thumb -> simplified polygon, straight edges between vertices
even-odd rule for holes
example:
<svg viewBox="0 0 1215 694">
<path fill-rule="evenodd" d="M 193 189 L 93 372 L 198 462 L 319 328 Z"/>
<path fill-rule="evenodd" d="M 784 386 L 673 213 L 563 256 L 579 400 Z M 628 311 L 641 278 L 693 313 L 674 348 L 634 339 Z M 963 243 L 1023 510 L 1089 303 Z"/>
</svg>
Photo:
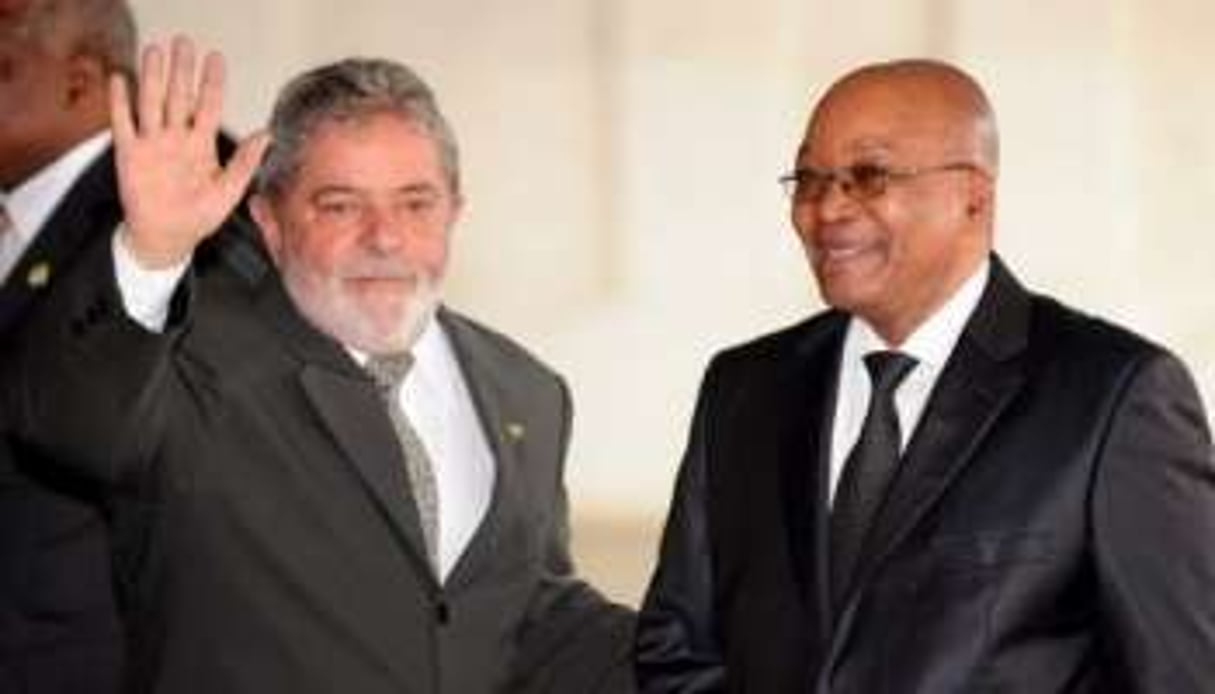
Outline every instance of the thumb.
<svg viewBox="0 0 1215 694">
<path fill-rule="evenodd" d="M 270 134 L 264 130 L 253 133 L 242 140 L 227 165 L 220 174 L 218 183 L 224 199 L 235 202 L 244 194 L 271 142 Z"/>
</svg>

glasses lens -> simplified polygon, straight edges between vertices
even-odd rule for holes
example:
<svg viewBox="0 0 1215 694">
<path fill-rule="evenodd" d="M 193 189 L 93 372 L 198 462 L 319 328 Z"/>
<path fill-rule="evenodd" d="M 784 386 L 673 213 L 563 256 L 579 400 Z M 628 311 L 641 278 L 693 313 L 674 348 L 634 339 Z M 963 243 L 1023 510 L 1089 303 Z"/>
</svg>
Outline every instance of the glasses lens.
<svg viewBox="0 0 1215 694">
<path fill-rule="evenodd" d="M 826 193 L 835 177 L 832 172 L 825 172 L 807 168 L 796 170 L 792 175 L 795 179 L 795 185 L 794 198 L 801 201 L 819 202 Z"/>
<path fill-rule="evenodd" d="M 848 177 L 851 187 L 850 194 L 860 199 L 871 199 L 883 195 L 886 191 L 890 176 L 889 170 L 883 167 L 872 164 L 857 164 L 847 169 Z"/>
<path fill-rule="evenodd" d="M 811 169 L 797 169 L 792 172 L 781 177 L 780 181 L 789 196 L 796 201 L 816 200 L 818 196 L 816 192 L 822 187 L 822 175 Z"/>
<path fill-rule="evenodd" d="M 795 198 L 798 196 L 799 182 L 800 177 L 798 172 L 795 171 L 781 176 L 778 180 L 784 191 L 790 198 Z"/>
</svg>

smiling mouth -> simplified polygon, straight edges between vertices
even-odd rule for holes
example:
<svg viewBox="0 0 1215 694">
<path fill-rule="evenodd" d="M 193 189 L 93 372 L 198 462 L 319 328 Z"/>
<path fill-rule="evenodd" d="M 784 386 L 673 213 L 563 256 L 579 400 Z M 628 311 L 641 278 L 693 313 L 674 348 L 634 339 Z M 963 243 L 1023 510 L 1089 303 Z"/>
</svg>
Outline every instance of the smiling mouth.
<svg viewBox="0 0 1215 694">
<path fill-rule="evenodd" d="M 876 244 L 868 243 L 832 243 L 830 244 L 818 244 L 813 247 L 814 258 L 817 264 L 827 267 L 847 264 L 874 254 L 877 250 Z"/>
</svg>

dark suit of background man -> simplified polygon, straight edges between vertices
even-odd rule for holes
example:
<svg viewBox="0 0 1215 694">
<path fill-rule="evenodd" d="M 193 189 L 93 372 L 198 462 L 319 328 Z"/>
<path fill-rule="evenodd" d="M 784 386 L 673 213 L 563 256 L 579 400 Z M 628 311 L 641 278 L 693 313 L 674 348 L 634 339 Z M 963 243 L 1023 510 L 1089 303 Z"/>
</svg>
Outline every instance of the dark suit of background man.
<svg viewBox="0 0 1215 694">
<path fill-rule="evenodd" d="M 25 440 L 48 450 L 68 473 L 102 486 L 115 511 L 116 568 L 130 643 L 127 691 L 165 694 L 596 692 L 631 692 L 631 615 L 573 576 L 562 471 L 570 423 L 570 398 L 562 380 L 513 342 L 436 303 L 461 202 L 455 141 L 427 86 L 402 65 L 380 60 L 346 60 L 304 73 L 284 88 L 271 121 L 272 145 L 250 203 L 270 254 L 269 263 L 231 229 L 213 236 L 241 196 L 270 140 L 262 133 L 242 141 L 226 169 L 217 165 L 212 143 L 222 107 L 222 61 L 209 54 L 196 91 L 193 44 L 178 38 L 169 52 L 152 45 L 142 59 L 135 126 L 125 83 L 114 81 L 111 105 L 125 227 L 53 292 L 54 314 L 34 327 L 55 349 L 23 349 L 15 360 L 23 378 L 50 379 L 53 391 L 22 381 L 3 410 Z M 384 395 L 364 368 L 402 354 L 413 364 L 401 390 Z M 429 458 L 429 476 L 413 474 Z"/>
<path fill-rule="evenodd" d="M 991 250 L 998 154 L 995 120 L 980 86 L 956 68 L 933 61 L 905 61 L 860 68 L 832 86 L 811 117 L 791 175 L 792 219 L 829 310 L 802 323 L 718 354 L 705 376 L 657 567 L 638 624 L 637 665 L 642 691 L 868 694 L 1199 693 L 1215 688 L 1215 469 L 1204 411 L 1187 372 L 1174 356 L 1143 338 L 1024 289 Z"/>
<path fill-rule="evenodd" d="M 90 241 L 108 237 L 121 217 L 110 143 L 105 77 L 110 70 L 132 71 L 135 54 L 135 27 L 128 7 L 118 0 L 0 0 L 0 291 L 0 343 L 12 343 L 44 306 L 44 296 Z M 0 692 L 16 694 L 99 694 L 116 691 L 122 642 L 113 604 L 108 543 L 97 499 L 89 485 L 61 477 L 28 449 L 0 440 Z"/>
</svg>

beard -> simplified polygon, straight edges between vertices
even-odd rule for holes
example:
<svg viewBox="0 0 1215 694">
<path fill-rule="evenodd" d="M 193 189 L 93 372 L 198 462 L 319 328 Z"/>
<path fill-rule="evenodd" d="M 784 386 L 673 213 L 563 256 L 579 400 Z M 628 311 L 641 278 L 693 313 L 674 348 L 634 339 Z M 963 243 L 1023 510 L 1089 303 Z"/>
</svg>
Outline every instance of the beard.
<svg viewBox="0 0 1215 694">
<path fill-rule="evenodd" d="M 332 273 L 324 273 L 289 255 L 284 256 L 279 268 L 286 291 L 301 314 L 315 327 L 344 346 L 370 354 L 382 354 L 408 351 L 436 311 L 440 299 L 441 277 L 401 261 L 371 258 L 361 259 Z M 393 292 L 381 287 L 377 292 L 389 296 L 367 297 L 368 291 L 359 291 L 358 287 L 370 283 L 389 284 Z"/>
</svg>

